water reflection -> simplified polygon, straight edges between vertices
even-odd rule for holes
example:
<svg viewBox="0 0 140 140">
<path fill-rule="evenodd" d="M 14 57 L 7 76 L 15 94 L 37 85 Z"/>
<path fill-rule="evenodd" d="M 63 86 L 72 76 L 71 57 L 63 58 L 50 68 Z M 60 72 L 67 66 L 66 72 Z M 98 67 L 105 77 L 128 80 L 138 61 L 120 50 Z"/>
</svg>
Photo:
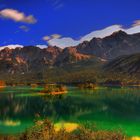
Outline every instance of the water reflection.
<svg viewBox="0 0 140 140">
<path fill-rule="evenodd" d="M 18 128 L 24 126 L 22 131 L 33 124 L 33 121 L 36 117 L 45 118 L 47 117 L 57 122 L 62 120 L 70 122 L 87 121 L 87 120 L 91 121 L 95 120 L 100 121 L 114 121 L 118 120 L 120 121 L 131 120 L 140 121 L 140 95 L 139 97 L 140 90 L 136 88 L 135 89 L 129 88 L 108 88 L 104 87 L 93 90 L 80 90 L 76 88 L 69 88 L 69 91 L 67 95 L 61 96 L 51 97 L 43 95 L 38 94 L 40 89 L 33 89 L 29 87 L 18 87 L 14 88 L 7 88 L 0 92 L 0 131 L 3 132 L 3 126 L 5 126 L 6 132 L 9 132 L 6 127 L 16 127 L 16 131 L 18 132 Z"/>
<path fill-rule="evenodd" d="M 21 122 L 19 121 L 7 120 L 3 120 L 5 121 L 0 121 L 0 125 L 6 126 L 10 126 L 13 127 L 21 125 Z"/>
</svg>

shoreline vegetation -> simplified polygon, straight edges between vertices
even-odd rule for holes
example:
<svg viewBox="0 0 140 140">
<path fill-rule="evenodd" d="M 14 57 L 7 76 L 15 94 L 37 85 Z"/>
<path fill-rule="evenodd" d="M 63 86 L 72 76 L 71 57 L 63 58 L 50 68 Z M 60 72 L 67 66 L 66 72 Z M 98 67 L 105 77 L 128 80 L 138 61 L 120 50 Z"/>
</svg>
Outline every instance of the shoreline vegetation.
<svg viewBox="0 0 140 140">
<path fill-rule="evenodd" d="M 66 127 L 62 127 L 58 129 L 57 130 L 53 123 L 46 119 L 47 120 L 40 121 L 36 121 L 35 125 L 33 127 L 29 129 L 25 132 L 21 134 L 14 136 L 0 136 L 0 140 L 128 140 L 130 139 L 126 139 L 125 134 L 124 136 L 121 132 L 107 131 L 103 131 L 97 130 L 93 127 L 95 126 L 76 126 L 76 128 L 71 131 L 67 130 L 67 128 Z M 70 123 L 68 126 L 70 127 Z M 74 126 L 73 124 L 72 126 Z"/>
<path fill-rule="evenodd" d="M 29 86 L 33 89 L 38 88 L 39 86 L 43 87 L 43 90 L 40 91 L 40 94 L 56 95 L 60 95 L 65 94 L 68 92 L 67 87 L 68 86 L 73 86 L 78 88 L 81 89 L 97 90 L 98 89 L 101 87 L 140 87 L 140 83 L 125 83 L 118 81 L 112 81 L 112 80 L 104 82 L 105 83 L 94 83 L 90 82 L 78 83 L 53 83 L 49 84 L 43 83 L 39 83 L 21 84 L 23 83 L 15 84 L 10 84 L 10 85 L 8 84 L 4 81 L 0 80 L 0 90 L 1 90 L 7 87 L 25 86 Z"/>
<path fill-rule="evenodd" d="M 0 140 L 140 140 L 140 137 L 135 136 L 131 137 L 126 137 L 122 132 L 118 130 L 114 131 L 98 130 L 94 126 L 90 125 L 91 126 L 84 124 L 86 125 L 78 125 L 73 123 L 59 124 L 54 125 L 52 122 L 47 119 L 41 121 L 40 120 L 36 121 L 34 126 L 23 133 L 22 134 L 12 135 L 6 136 L 8 135 L 0 135 Z"/>
<path fill-rule="evenodd" d="M 43 90 L 42 90 L 38 93 L 42 94 L 55 95 L 57 95 L 66 94 L 67 92 L 67 87 L 61 84 L 46 84 L 44 85 L 43 86 Z M 10 86 L 14 87 L 19 86 L 27 86 L 23 84 L 18 84 L 14 85 L 16 84 L 10 85 L 5 85 L 7 84 L 3 81 L 0 81 L 0 89 L 2 89 L 6 87 L 6 86 Z M 33 89 L 34 89 L 41 85 L 42 84 L 35 84 L 37 83 L 28 85 L 29 86 Z"/>
<path fill-rule="evenodd" d="M 133 86 L 136 87 L 140 87 L 140 82 L 123 82 L 119 80 L 109 80 L 102 82 L 92 82 L 88 81 L 84 82 L 75 82 L 69 83 L 65 82 L 55 83 L 57 82 L 51 83 L 46 82 L 30 83 L 22 83 L 24 82 L 18 83 L 7 83 L 6 81 L 2 80 L 0 80 L 0 88 L 5 88 L 6 86 L 10 86 L 14 87 L 19 86 L 29 86 L 34 89 L 35 88 L 37 88 L 39 86 L 43 86 L 44 88 L 45 89 L 41 92 L 53 94 L 58 94 L 58 92 L 61 94 L 67 93 L 67 89 L 65 85 L 70 85 L 75 86 L 82 89 L 96 89 L 101 86 L 108 87 L 124 87 L 131 86 L 129 87 Z"/>
</svg>

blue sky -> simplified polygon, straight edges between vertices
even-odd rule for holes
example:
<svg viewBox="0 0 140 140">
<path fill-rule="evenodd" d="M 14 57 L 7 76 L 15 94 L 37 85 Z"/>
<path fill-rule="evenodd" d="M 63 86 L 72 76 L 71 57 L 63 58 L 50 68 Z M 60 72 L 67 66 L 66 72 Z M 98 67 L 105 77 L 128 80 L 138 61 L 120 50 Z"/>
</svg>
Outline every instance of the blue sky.
<svg viewBox="0 0 140 140">
<path fill-rule="evenodd" d="M 68 37 L 77 40 L 91 32 L 98 30 L 103 29 L 109 26 L 116 25 L 121 25 L 125 28 L 130 28 L 136 20 L 139 21 L 140 17 L 140 0 L 1 0 L 0 3 L 0 46 L 12 44 L 31 45 L 43 44 L 47 44 L 51 39 L 56 39 Z M 10 11 L 10 16 L 9 14 Z"/>
</svg>

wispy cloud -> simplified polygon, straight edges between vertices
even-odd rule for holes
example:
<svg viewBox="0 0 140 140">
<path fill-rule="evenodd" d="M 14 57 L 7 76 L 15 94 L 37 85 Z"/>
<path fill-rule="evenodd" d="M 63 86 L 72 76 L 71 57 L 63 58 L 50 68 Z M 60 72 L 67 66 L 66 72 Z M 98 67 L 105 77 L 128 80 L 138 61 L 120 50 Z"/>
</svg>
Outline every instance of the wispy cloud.
<svg viewBox="0 0 140 140">
<path fill-rule="evenodd" d="M 27 26 L 23 25 L 18 27 L 25 32 L 28 32 L 30 30 Z"/>
<path fill-rule="evenodd" d="M 132 26 L 134 27 L 140 25 L 140 20 L 135 20 L 133 25 Z"/>
<path fill-rule="evenodd" d="M 63 48 L 73 46 L 75 46 L 85 41 L 89 41 L 93 39 L 94 38 L 103 38 L 112 34 L 113 33 L 118 31 L 121 30 L 127 33 L 127 34 L 131 34 L 140 33 L 140 20 L 138 20 L 134 22 L 130 28 L 125 28 L 121 25 L 113 25 L 100 30 L 94 31 L 82 37 L 78 40 L 76 40 L 70 37 L 58 38 L 49 39 L 48 42 L 49 45 L 53 46 L 57 46 Z"/>
<path fill-rule="evenodd" d="M 61 35 L 59 34 L 53 34 L 49 36 L 45 36 L 42 38 L 44 41 L 48 41 L 53 39 L 57 39 L 61 38 Z"/>
<path fill-rule="evenodd" d="M 51 39 L 50 36 L 44 36 L 42 39 L 45 41 L 49 41 Z"/>
<path fill-rule="evenodd" d="M 32 24 L 36 23 L 38 21 L 33 17 L 35 16 L 31 15 L 26 16 L 24 13 L 14 9 L 4 9 L 0 11 L 0 17 L 2 18 L 9 19 L 13 20 L 17 22 L 22 22 Z"/>
<path fill-rule="evenodd" d="M 64 5 L 63 1 L 61 0 L 50 0 L 50 1 L 52 5 L 55 10 L 62 8 Z"/>
<path fill-rule="evenodd" d="M 51 35 L 51 38 L 56 39 L 62 38 L 61 37 L 61 35 L 59 34 L 55 34 Z"/>
</svg>

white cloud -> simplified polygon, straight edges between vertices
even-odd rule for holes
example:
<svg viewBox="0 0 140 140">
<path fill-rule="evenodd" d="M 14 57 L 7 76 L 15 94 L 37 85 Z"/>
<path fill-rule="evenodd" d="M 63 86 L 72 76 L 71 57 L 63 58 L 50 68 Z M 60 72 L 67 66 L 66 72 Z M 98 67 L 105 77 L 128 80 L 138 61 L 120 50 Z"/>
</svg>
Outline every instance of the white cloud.
<svg viewBox="0 0 140 140">
<path fill-rule="evenodd" d="M 80 41 L 82 42 L 85 41 L 89 41 L 95 37 L 98 38 L 103 38 L 110 35 L 114 32 L 121 30 L 123 30 L 121 25 L 114 25 L 110 26 L 104 29 L 100 30 L 94 31 L 88 34 L 83 37 L 82 37 Z"/>
<path fill-rule="evenodd" d="M 9 45 L 0 47 L 0 51 L 6 48 L 13 49 L 18 48 L 16 47 L 21 48 L 25 47 L 24 46 L 16 44 L 17 45 Z"/>
<path fill-rule="evenodd" d="M 50 36 L 44 36 L 42 39 L 45 41 L 49 41 L 51 39 Z"/>
<path fill-rule="evenodd" d="M 61 38 L 61 35 L 59 34 L 54 34 L 50 36 L 54 39 L 58 39 Z"/>
<path fill-rule="evenodd" d="M 49 46 L 45 45 L 36 45 L 36 47 L 39 47 L 41 49 L 47 48 Z"/>
<path fill-rule="evenodd" d="M 48 44 L 51 46 L 55 46 L 63 48 L 67 47 L 74 46 L 78 45 L 80 42 L 81 41 L 77 41 L 71 38 L 63 38 L 59 39 L 52 39 L 48 41 Z"/>
<path fill-rule="evenodd" d="M 3 9 L 5 10 L 1 10 L 0 13 L 0 17 L 8 19 L 11 19 L 17 22 L 23 22 L 31 24 L 36 23 L 37 20 L 32 16 L 34 15 L 29 15 L 27 16 L 23 13 L 13 9 Z"/>
<path fill-rule="evenodd" d="M 112 34 L 113 33 L 118 31 L 121 30 L 127 33 L 127 34 L 131 34 L 140 33 L 140 25 L 134 26 L 132 24 L 132 27 L 128 28 L 127 29 L 122 27 L 122 25 L 113 25 L 111 26 L 110 26 L 104 29 L 100 30 L 94 31 L 80 38 L 82 39 L 78 40 L 74 40 L 73 38 L 68 37 L 56 39 L 50 39 L 48 42 L 49 45 L 53 46 L 57 46 L 63 48 L 73 46 L 75 46 L 83 42 L 84 41 L 89 41 L 94 38 L 103 38 Z"/>
<path fill-rule="evenodd" d="M 125 31 L 127 34 L 131 34 L 140 33 L 140 25 L 138 26 L 132 27 L 128 29 L 125 29 Z"/>
<path fill-rule="evenodd" d="M 53 39 L 57 39 L 61 38 L 61 35 L 59 34 L 53 34 L 49 36 L 45 36 L 42 38 L 44 41 L 48 41 Z"/>
<path fill-rule="evenodd" d="M 75 40 L 69 37 L 62 38 L 58 39 L 51 39 L 48 41 L 49 45 L 53 46 L 57 46 L 63 48 L 73 46 L 75 46 L 83 42 L 84 41 L 89 41 L 93 38 L 96 37 L 103 38 L 103 37 L 111 35 L 113 32 L 117 31 L 122 30 L 122 26 L 120 25 L 114 25 L 109 27 L 108 27 L 102 30 L 94 31 L 84 36 L 79 40 Z"/>
</svg>

